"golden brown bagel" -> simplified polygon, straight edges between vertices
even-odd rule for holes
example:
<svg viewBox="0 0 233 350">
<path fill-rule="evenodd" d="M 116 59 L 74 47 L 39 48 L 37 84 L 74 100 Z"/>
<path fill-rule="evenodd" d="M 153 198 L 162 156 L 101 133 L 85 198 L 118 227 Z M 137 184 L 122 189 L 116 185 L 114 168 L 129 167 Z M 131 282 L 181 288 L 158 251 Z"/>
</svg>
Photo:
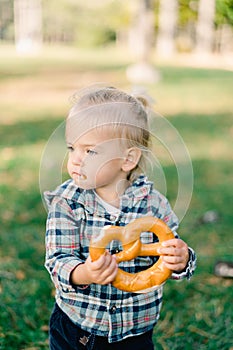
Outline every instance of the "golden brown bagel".
<svg viewBox="0 0 233 350">
<path fill-rule="evenodd" d="M 151 216 L 136 219 L 124 227 L 120 226 L 106 226 L 97 237 L 92 238 L 90 245 L 90 255 L 93 261 L 97 260 L 105 251 L 105 247 L 113 240 L 118 240 L 122 242 L 123 250 L 115 255 L 117 263 L 131 260 L 139 256 L 159 256 L 158 250 L 161 246 L 161 242 L 174 238 L 174 235 L 170 228 L 160 219 Z M 169 278 L 172 272 L 172 271 L 165 267 L 160 257 L 157 262 L 151 267 L 146 270 L 133 274 L 126 272 L 119 268 L 115 280 L 112 282 L 113 286 L 121 290 L 129 292 L 142 292 L 155 286 L 159 286 Z M 153 232 L 158 237 L 159 241 L 158 243 L 142 244 L 140 240 L 140 233 L 148 231 Z"/>
</svg>

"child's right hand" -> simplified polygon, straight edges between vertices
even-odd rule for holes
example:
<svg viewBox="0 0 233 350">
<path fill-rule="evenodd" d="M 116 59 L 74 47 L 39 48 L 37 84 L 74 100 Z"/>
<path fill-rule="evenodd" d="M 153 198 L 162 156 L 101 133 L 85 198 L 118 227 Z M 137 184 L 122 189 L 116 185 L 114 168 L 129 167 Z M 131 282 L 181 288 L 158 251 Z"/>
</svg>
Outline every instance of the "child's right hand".
<svg viewBox="0 0 233 350">
<path fill-rule="evenodd" d="M 111 283 L 115 278 L 117 273 L 118 265 L 117 265 L 115 256 L 110 254 L 109 252 L 104 253 L 106 254 L 101 255 L 101 257 L 97 260 L 93 262 L 89 256 L 85 262 L 83 267 L 85 267 L 86 273 L 87 278 L 90 280 L 90 283 L 94 283 L 104 285 Z"/>
</svg>

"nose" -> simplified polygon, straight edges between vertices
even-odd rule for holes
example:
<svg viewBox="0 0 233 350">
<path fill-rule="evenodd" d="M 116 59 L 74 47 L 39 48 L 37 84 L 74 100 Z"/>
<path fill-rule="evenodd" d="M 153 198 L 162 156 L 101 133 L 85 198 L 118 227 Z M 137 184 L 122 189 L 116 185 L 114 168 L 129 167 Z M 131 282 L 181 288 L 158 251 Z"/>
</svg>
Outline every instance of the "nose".
<svg viewBox="0 0 233 350">
<path fill-rule="evenodd" d="M 83 162 L 83 155 L 81 151 L 76 148 L 76 149 L 71 152 L 70 157 L 71 155 L 71 160 L 74 165 L 81 165 Z"/>
</svg>

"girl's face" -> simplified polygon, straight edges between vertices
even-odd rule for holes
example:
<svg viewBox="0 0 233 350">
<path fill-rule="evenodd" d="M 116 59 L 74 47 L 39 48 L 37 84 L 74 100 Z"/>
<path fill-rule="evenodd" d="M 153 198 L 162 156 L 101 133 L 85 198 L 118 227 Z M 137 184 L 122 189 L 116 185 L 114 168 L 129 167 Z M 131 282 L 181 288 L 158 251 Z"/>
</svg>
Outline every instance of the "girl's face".
<svg viewBox="0 0 233 350">
<path fill-rule="evenodd" d="M 80 188 L 87 189 L 96 189 L 97 194 L 107 201 L 117 195 L 122 183 L 128 183 L 121 180 L 126 180 L 127 176 L 127 172 L 122 169 L 127 151 L 127 148 L 120 139 L 112 136 L 108 129 L 103 129 L 99 130 L 93 129 L 79 137 L 77 141 L 73 144 L 68 144 L 69 154 L 67 167 L 69 174 Z"/>
</svg>

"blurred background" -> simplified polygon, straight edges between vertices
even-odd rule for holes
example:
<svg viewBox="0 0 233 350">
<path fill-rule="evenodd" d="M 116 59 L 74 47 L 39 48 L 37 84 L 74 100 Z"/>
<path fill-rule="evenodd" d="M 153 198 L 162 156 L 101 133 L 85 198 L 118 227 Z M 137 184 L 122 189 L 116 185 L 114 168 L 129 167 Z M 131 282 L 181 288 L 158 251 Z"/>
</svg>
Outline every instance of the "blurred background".
<svg viewBox="0 0 233 350">
<path fill-rule="evenodd" d="M 204 349 L 233 350 L 232 307 L 233 290 L 232 267 L 221 277 L 216 275 L 214 267 L 217 261 L 233 263 L 232 214 L 233 161 L 232 152 L 233 120 L 233 0 L 101 0 L 49 0 L 0 0 L 0 222 L 0 349 L 31 350 L 48 349 L 48 322 L 54 299 L 54 290 L 47 272 L 44 268 L 44 240 L 46 213 L 41 198 L 39 182 L 39 171 L 44 149 L 52 133 L 61 125 L 70 107 L 70 96 L 76 91 L 97 82 L 113 85 L 129 92 L 136 89 L 148 93 L 155 102 L 155 110 L 163 115 L 176 129 L 183 139 L 191 157 L 194 174 L 194 185 L 192 199 L 188 210 L 180 225 L 180 234 L 198 254 L 198 267 L 191 281 L 174 282 L 169 280 L 165 285 L 164 300 L 160 321 L 154 331 L 154 343 L 157 350 Z M 173 205 L 177 195 L 177 168 L 166 147 L 158 142 L 156 150 L 166 180 L 167 196 Z M 156 185 L 156 171 L 153 178 Z"/>
</svg>

